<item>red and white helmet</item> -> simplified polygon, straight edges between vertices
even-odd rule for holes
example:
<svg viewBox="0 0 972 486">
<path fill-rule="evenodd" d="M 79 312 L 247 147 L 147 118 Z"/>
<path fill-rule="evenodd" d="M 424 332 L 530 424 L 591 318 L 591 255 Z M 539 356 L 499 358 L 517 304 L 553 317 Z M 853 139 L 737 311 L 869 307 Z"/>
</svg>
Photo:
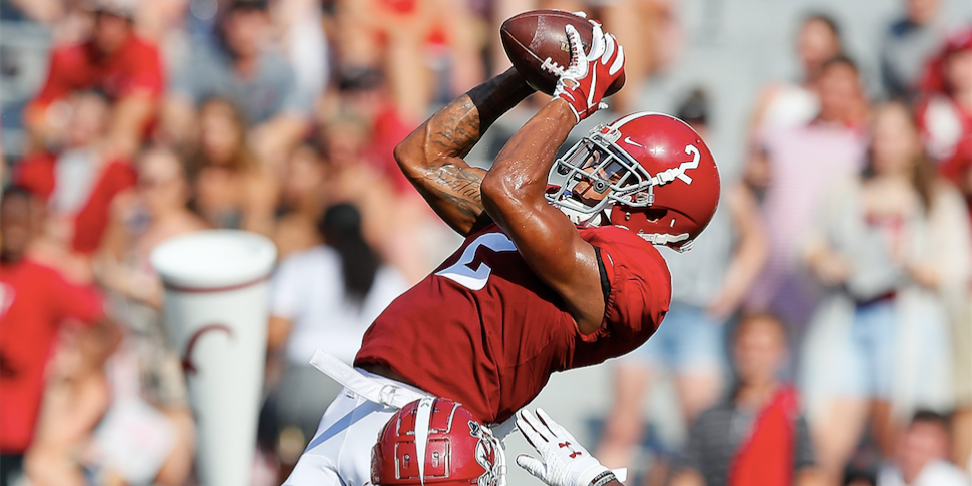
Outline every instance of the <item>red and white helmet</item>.
<svg viewBox="0 0 972 486">
<path fill-rule="evenodd" d="M 569 216 L 575 224 L 598 226 L 608 223 L 631 230 L 653 244 L 668 246 L 679 251 L 688 250 L 694 240 L 708 224 L 716 209 L 720 193 L 720 179 L 714 159 L 705 143 L 694 129 L 678 118 L 660 113 L 636 112 L 619 119 L 610 124 L 597 126 L 553 165 L 549 179 L 551 185 L 547 192 L 547 199 Z"/>
<path fill-rule="evenodd" d="M 372 452 L 372 483 L 377 486 L 418 485 L 433 484 L 437 486 L 505 486 L 506 464 L 501 444 L 488 429 L 477 422 L 459 403 L 446 399 L 428 397 L 409 403 L 394 415 L 385 425 Z"/>
</svg>

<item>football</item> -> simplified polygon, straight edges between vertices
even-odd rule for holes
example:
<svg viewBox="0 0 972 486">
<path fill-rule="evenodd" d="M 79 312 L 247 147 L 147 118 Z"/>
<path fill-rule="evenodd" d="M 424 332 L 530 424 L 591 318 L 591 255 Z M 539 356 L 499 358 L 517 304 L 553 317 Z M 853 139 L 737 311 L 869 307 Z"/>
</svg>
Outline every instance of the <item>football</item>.
<svg viewBox="0 0 972 486">
<path fill-rule="evenodd" d="M 533 10 L 516 15 L 504 21 L 500 29 L 501 42 L 508 57 L 514 66 L 534 88 L 548 94 L 553 94 L 558 78 L 557 70 L 566 68 L 570 61 L 570 48 L 565 29 L 568 24 L 573 25 L 581 36 L 585 51 L 589 50 L 593 32 L 593 25 L 585 19 L 569 12 L 558 10 Z M 609 88 L 606 95 L 610 95 L 618 91 L 624 85 L 625 77 L 622 70 L 621 76 Z"/>
</svg>

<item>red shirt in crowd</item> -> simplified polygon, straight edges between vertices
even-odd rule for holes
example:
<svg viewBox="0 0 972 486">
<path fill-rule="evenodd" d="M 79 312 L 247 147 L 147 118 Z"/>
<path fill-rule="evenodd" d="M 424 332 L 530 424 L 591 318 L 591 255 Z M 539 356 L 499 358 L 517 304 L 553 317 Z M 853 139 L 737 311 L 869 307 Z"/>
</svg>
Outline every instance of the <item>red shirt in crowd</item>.
<svg viewBox="0 0 972 486">
<path fill-rule="evenodd" d="M 42 108 L 57 100 L 67 98 L 74 90 L 89 89 L 97 89 L 103 91 L 112 101 L 132 95 L 159 97 L 164 91 L 164 79 L 161 59 L 156 46 L 133 35 L 117 52 L 107 57 L 101 57 L 93 43 L 89 42 L 57 48 L 52 52 L 50 65 L 46 82 L 33 103 L 35 107 Z"/>
<path fill-rule="evenodd" d="M 562 298 L 533 273 L 512 242 L 494 223 L 467 237 L 463 245 L 432 274 L 394 301 L 376 320 L 365 335 L 354 365 L 382 364 L 426 392 L 458 401 L 483 423 L 497 423 L 508 418 L 538 395 L 553 372 L 596 364 L 634 350 L 652 335 L 668 310 L 671 293 L 671 277 L 664 259 L 650 243 L 623 228 L 578 228 L 582 238 L 596 248 L 604 265 L 602 286 L 609 289 L 602 328 L 587 337 L 580 333 Z"/>
<path fill-rule="evenodd" d="M 74 231 L 72 242 L 72 250 L 87 255 L 92 254 L 99 247 L 110 218 L 111 203 L 118 194 L 136 185 L 137 174 L 131 165 L 121 161 L 113 161 L 105 164 L 95 178 L 87 199 L 73 215 Z M 73 181 L 58 181 L 55 170 L 57 161 L 53 156 L 45 154 L 23 160 L 18 164 L 15 178 L 19 184 L 46 202 L 50 199 L 61 184 L 69 183 Z"/>
<path fill-rule="evenodd" d="M 100 298 L 92 288 L 81 287 L 68 283 L 55 270 L 27 261 L 12 264 L 0 263 L 0 454 L 22 454 L 30 445 L 44 389 L 44 370 L 52 351 L 58 327 L 69 319 L 88 324 L 96 322 L 103 314 Z"/>
</svg>

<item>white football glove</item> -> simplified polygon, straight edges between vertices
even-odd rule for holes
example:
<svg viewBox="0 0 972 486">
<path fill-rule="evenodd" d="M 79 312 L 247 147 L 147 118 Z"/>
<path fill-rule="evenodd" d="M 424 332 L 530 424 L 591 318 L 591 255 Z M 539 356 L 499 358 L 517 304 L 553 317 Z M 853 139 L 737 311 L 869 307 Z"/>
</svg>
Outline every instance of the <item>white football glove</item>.
<svg viewBox="0 0 972 486">
<path fill-rule="evenodd" d="M 538 418 L 525 409 L 517 413 L 517 426 L 531 445 L 541 454 L 542 460 L 525 454 L 519 455 L 516 460 L 518 465 L 550 486 L 602 486 L 617 478 L 613 472 L 601 464 L 565 429 L 550 418 L 542 409 L 538 408 L 537 413 Z"/>
</svg>

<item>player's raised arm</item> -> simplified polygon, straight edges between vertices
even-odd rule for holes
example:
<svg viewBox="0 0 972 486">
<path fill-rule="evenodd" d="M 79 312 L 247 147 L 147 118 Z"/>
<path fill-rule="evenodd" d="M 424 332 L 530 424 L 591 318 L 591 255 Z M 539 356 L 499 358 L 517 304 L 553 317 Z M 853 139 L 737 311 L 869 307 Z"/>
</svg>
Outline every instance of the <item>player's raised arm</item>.
<svg viewBox="0 0 972 486">
<path fill-rule="evenodd" d="M 469 166 L 462 160 L 490 125 L 501 115 L 534 92 L 518 72 L 511 68 L 505 72 L 493 77 L 460 96 L 439 110 L 395 147 L 394 155 L 403 173 L 438 215 L 458 233 L 466 235 L 485 219 L 479 186 L 486 171 Z"/>
<path fill-rule="evenodd" d="M 547 177 L 559 147 L 563 144 L 574 125 L 601 107 L 601 100 L 610 85 L 623 74 L 623 51 L 612 35 L 602 33 L 599 24 L 595 24 L 595 30 L 590 53 L 584 53 L 580 36 L 572 25 L 566 26 L 571 46 L 571 64 L 558 83 L 553 100 L 546 105 L 512 137 L 502 149 L 482 184 L 483 204 L 487 213 L 515 243 L 519 251 L 535 273 L 563 297 L 581 332 L 590 335 L 599 328 L 603 319 L 605 307 L 596 252 L 593 246 L 583 240 L 572 222 L 558 209 L 550 205 L 545 198 Z"/>
</svg>

